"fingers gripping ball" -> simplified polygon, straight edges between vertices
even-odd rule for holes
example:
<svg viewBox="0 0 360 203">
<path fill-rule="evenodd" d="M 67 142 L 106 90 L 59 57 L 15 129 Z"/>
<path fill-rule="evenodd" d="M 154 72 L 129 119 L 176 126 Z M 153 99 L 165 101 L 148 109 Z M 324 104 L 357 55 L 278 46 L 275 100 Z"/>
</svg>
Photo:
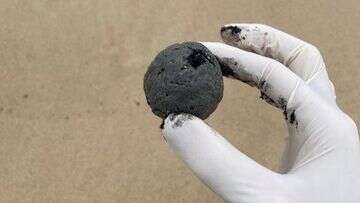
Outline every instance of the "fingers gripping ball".
<svg viewBox="0 0 360 203">
<path fill-rule="evenodd" d="M 151 108 L 153 113 L 159 117 L 164 118 L 171 113 L 186 113 L 194 115 L 204 120 L 214 111 L 221 100 L 223 95 L 223 80 L 220 66 L 215 56 L 202 44 L 194 42 L 186 42 L 179 44 L 174 44 L 168 47 L 159 53 L 149 66 L 144 78 L 144 89 L 147 101 Z"/>
</svg>

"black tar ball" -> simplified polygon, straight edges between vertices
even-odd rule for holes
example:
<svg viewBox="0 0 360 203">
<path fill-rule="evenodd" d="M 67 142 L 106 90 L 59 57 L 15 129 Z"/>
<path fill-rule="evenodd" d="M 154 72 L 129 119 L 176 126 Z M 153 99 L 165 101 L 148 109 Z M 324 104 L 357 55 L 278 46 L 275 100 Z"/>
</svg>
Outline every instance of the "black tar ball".
<svg viewBox="0 0 360 203">
<path fill-rule="evenodd" d="M 215 56 L 202 44 L 194 42 L 187 42 L 179 44 L 174 44 L 168 47 L 159 53 L 149 66 L 144 78 L 144 89 L 147 101 L 151 108 L 153 113 L 162 118 L 166 118 L 171 113 L 186 113 L 194 115 L 202 119 L 206 118 L 215 110 L 223 95 L 223 79 L 220 65 Z"/>
</svg>

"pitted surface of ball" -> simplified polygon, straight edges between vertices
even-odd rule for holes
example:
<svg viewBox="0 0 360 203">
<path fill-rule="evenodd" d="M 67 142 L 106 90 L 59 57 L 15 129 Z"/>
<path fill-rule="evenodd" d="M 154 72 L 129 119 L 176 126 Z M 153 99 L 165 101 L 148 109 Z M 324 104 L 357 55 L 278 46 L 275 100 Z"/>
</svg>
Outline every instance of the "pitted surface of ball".
<svg viewBox="0 0 360 203">
<path fill-rule="evenodd" d="M 221 69 L 219 63 L 214 55 L 202 44 L 194 42 L 186 42 L 179 44 L 173 44 L 162 51 L 157 55 L 148 68 L 144 78 L 144 89 L 147 101 L 151 108 L 153 113 L 159 117 L 164 118 L 171 113 L 186 113 L 194 115 L 202 119 L 206 118 L 215 110 L 223 95 L 223 81 Z"/>
</svg>

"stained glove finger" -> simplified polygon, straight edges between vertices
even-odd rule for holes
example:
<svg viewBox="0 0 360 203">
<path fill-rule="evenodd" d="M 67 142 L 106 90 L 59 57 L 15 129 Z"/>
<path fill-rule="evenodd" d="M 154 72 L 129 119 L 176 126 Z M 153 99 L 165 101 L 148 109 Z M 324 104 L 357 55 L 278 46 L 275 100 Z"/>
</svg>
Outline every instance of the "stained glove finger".
<svg viewBox="0 0 360 203">
<path fill-rule="evenodd" d="M 311 88 L 320 95 L 327 101 L 332 104 L 335 104 L 335 92 L 334 87 L 328 77 L 325 64 L 320 53 L 316 47 L 286 33 L 266 25 L 256 24 L 229 24 L 221 27 L 221 36 L 225 43 L 239 48 L 245 50 L 257 53 L 257 54 L 275 59 L 286 66 L 306 82 L 309 86 Z"/>
<path fill-rule="evenodd" d="M 191 169 L 203 182 L 219 195 L 227 202 L 270 202 L 275 199 L 281 198 L 285 198 L 289 188 L 286 184 L 282 176 L 267 169 L 257 163 L 234 147 L 218 133 L 201 120 L 192 115 L 184 114 L 175 115 L 171 114 L 165 121 L 163 134 L 169 145 L 172 149 Z"/>
</svg>

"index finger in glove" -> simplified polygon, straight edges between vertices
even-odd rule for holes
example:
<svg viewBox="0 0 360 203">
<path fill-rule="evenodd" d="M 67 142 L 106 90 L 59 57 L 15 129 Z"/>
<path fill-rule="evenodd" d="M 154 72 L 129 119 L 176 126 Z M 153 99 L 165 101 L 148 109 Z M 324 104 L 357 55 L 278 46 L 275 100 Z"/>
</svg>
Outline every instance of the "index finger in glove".
<svg viewBox="0 0 360 203">
<path fill-rule="evenodd" d="M 311 124 L 315 124 L 320 121 L 322 125 L 328 126 L 329 123 L 335 122 L 337 121 L 330 116 L 332 113 L 336 119 L 339 113 L 336 109 L 331 106 L 326 102 L 317 94 L 298 76 L 279 62 L 273 59 L 239 49 L 235 47 L 220 43 L 206 42 L 202 42 L 212 53 L 216 55 L 222 66 L 224 72 L 242 81 L 251 85 L 255 85 L 261 92 L 264 98 L 270 103 L 284 111 L 287 120 L 290 124 L 304 128 Z"/>
<path fill-rule="evenodd" d="M 314 46 L 297 38 L 279 30 L 269 26 L 260 24 L 229 24 L 221 27 L 221 36 L 225 43 L 239 48 L 248 51 L 254 52 L 260 55 L 275 59 L 287 67 L 302 79 L 316 92 L 328 102 L 335 105 L 335 91 L 333 85 L 329 79 L 323 59 L 318 49 Z"/>
</svg>

